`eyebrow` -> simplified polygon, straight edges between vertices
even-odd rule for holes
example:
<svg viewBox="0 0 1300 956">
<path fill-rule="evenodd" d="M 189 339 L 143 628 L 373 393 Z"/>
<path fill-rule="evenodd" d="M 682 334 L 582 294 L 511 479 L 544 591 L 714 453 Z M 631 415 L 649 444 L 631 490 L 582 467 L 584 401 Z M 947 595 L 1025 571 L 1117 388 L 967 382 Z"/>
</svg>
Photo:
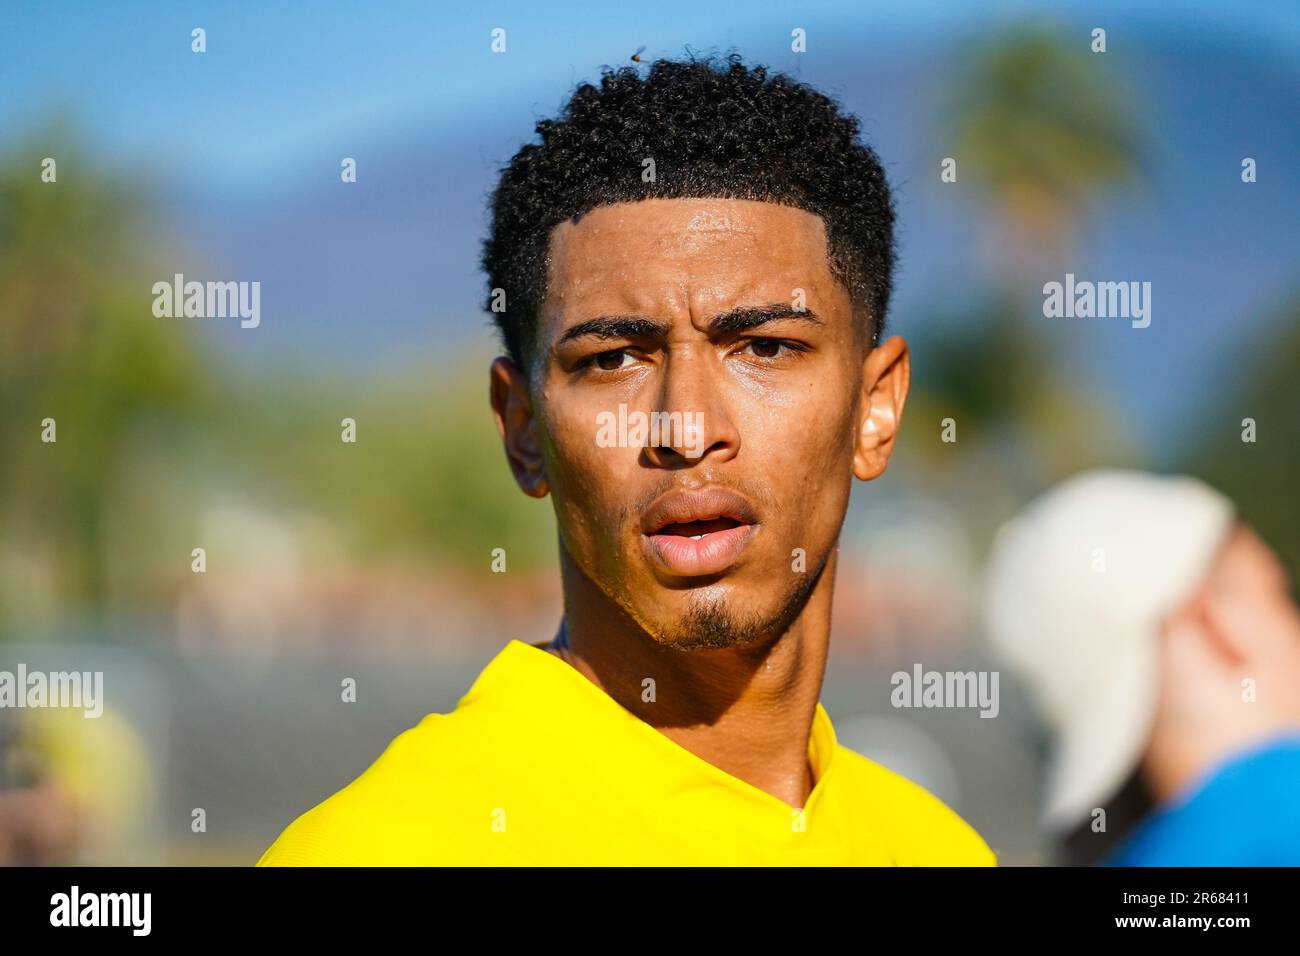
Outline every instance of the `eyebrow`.
<svg viewBox="0 0 1300 956">
<path fill-rule="evenodd" d="M 557 347 L 579 338 L 592 337 L 603 340 L 623 338 L 665 338 L 672 327 L 670 323 L 637 315 L 601 316 L 579 323 L 565 331 L 557 342 Z M 711 335 L 734 334 L 750 330 L 780 319 L 794 319 L 820 326 L 825 323 L 809 309 L 798 310 L 784 302 L 755 307 L 739 307 L 713 317 L 709 322 L 707 331 Z"/>
</svg>

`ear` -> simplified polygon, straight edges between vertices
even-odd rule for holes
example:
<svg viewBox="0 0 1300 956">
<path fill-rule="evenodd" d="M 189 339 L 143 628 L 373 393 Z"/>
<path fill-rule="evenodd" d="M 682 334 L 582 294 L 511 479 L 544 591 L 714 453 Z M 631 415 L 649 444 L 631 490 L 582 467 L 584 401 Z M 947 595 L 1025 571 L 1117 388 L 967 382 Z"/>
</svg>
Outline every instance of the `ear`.
<svg viewBox="0 0 1300 956">
<path fill-rule="evenodd" d="M 900 337 L 895 336 L 868 352 L 863 365 L 862 390 L 853 467 L 854 475 L 861 480 L 871 480 L 883 474 L 892 453 L 910 383 L 910 354 L 906 342 Z"/>
<path fill-rule="evenodd" d="M 490 366 L 490 402 L 511 470 L 519 487 L 530 497 L 544 498 L 549 492 L 538 436 L 538 426 L 527 381 L 524 375 L 509 357 L 497 357 Z"/>
</svg>

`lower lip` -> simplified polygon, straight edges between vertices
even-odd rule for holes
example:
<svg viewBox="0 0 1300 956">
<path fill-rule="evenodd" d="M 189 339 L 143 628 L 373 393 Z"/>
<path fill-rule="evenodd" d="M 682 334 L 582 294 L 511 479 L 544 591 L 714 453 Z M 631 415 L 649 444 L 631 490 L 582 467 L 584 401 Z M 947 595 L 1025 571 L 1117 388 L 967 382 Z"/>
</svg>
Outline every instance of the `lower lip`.
<svg viewBox="0 0 1300 956">
<path fill-rule="evenodd" d="M 732 565 L 757 531 L 757 524 L 739 526 L 705 535 L 698 540 L 688 537 L 662 534 L 642 535 L 643 544 L 652 560 L 671 574 L 685 577 L 719 574 Z"/>
</svg>

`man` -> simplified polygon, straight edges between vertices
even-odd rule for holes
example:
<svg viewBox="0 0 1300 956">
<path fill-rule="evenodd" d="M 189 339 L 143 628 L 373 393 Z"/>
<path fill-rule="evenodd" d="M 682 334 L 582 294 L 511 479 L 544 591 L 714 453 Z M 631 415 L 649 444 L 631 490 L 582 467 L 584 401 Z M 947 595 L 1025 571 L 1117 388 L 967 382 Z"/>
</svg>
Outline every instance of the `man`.
<svg viewBox="0 0 1300 956">
<path fill-rule="evenodd" d="M 969 825 L 921 787 L 840 746 L 819 697 L 826 662 L 837 543 L 853 477 L 869 481 L 886 470 L 910 380 L 907 347 L 899 337 L 880 343 L 894 262 L 892 204 L 878 157 L 857 139 L 857 122 L 806 85 L 727 61 L 655 62 L 644 77 L 630 67 L 578 87 L 561 118 L 537 124 L 543 142 L 523 147 L 501 175 L 484 255 L 492 307 L 508 352 L 491 366 L 491 401 L 510 467 L 525 494 L 552 498 L 558 525 L 565 617 L 550 644 L 510 641 L 449 715 L 433 714 L 399 737 L 361 777 L 292 824 L 260 862 L 286 864 L 993 864 L 993 853 Z M 634 435 L 622 425 L 640 417 L 665 426 Z"/>
<path fill-rule="evenodd" d="M 1000 532 L 990 562 L 988 594 L 989 635 L 1041 704 L 1054 741 L 1044 821 L 1070 863 L 1128 865 L 1300 865 L 1300 627 L 1300 616 L 1280 561 L 1249 527 L 1236 520 L 1231 501 L 1195 479 L 1101 470 L 1077 476 L 1035 502 Z"/>
</svg>

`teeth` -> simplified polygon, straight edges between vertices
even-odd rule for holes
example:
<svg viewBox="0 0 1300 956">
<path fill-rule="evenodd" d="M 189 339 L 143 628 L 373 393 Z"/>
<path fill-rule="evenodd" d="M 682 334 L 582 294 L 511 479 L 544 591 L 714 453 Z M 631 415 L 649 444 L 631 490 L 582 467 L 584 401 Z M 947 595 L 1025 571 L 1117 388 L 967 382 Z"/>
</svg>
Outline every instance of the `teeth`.
<svg viewBox="0 0 1300 956">
<path fill-rule="evenodd" d="M 703 535 L 695 535 L 690 537 L 693 540 L 697 540 L 697 541 L 701 539 Z"/>
</svg>

